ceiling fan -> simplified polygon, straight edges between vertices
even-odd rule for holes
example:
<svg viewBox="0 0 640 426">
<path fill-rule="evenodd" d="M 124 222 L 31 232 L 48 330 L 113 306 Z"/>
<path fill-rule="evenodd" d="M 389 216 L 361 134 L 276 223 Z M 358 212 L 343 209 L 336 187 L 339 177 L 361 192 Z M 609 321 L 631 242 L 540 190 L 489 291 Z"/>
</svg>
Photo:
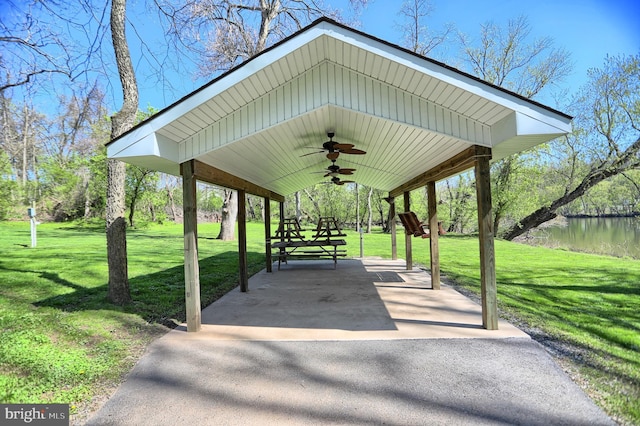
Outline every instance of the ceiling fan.
<svg viewBox="0 0 640 426">
<path fill-rule="evenodd" d="M 306 154 L 302 155 L 305 156 L 317 153 L 322 153 L 327 152 L 327 158 L 333 161 L 337 159 L 340 153 L 349 154 L 362 155 L 367 153 L 359 149 L 355 149 L 353 144 L 343 144 L 332 140 L 336 133 L 330 132 L 326 134 L 329 138 L 329 141 L 323 143 L 322 147 L 320 151 L 319 151 Z"/>
<path fill-rule="evenodd" d="M 340 174 L 345 175 L 349 175 L 354 174 L 352 173 L 356 171 L 356 169 L 350 168 L 342 168 L 334 163 L 337 160 L 331 160 L 333 164 L 326 168 L 325 171 L 319 172 L 316 173 L 327 173 L 323 176 L 326 177 L 335 177 L 339 175 Z"/>
</svg>

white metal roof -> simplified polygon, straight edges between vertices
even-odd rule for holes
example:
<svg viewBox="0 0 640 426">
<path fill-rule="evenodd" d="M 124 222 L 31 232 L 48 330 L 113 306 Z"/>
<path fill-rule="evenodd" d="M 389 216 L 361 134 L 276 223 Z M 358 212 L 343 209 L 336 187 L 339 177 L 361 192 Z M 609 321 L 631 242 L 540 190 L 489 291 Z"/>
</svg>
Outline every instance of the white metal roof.
<svg viewBox="0 0 640 426">
<path fill-rule="evenodd" d="M 326 19 L 320 20 L 187 96 L 108 144 L 108 157 L 178 175 L 180 163 L 195 159 L 284 196 L 328 179 L 321 172 L 332 163 L 322 154 L 306 155 L 327 140 L 327 132 L 335 132 L 335 142 L 354 144 L 356 148 L 367 151 L 366 155 L 340 155 L 336 162 L 340 167 L 355 168 L 357 172 L 343 178 L 386 191 L 393 189 L 475 144 L 492 148 L 494 160 L 525 150 L 571 131 L 571 117 L 444 65 Z"/>
</svg>

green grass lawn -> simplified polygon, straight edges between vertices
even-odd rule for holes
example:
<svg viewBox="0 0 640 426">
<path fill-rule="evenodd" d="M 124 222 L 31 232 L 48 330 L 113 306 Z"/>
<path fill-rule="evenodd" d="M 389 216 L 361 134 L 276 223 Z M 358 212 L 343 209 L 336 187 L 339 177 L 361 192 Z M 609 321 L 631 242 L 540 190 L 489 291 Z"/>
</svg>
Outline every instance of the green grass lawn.
<svg viewBox="0 0 640 426">
<path fill-rule="evenodd" d="M 133 303 L 123 308 L 112 306 L 106 301 L 107 287 L 106 243 L 103 225 L 43 224 L 38 226 L 38 246 L 31 249 L 29 224 L 24 222 L 2 222 L 0 229 L 0 403 L 69 402 L 77 420 L 119 383 L 142 353 L 147 344 L 167 330 L 166 325 L 184 321 L 183 239 L 181 225 L 167 224 L 128 232 L 129 277 Z M 499 306 L 502 316 L 526 330 L 547 347 L 578 383 L 619 423 L 640 424 L 640 261 L 575 253 L 496 241 L 496 261 Z M 199 235 L 202 305 L 207 305 L 238 284 L 237 243 L 214 240 L 220 226 L 216 224 L 199 224 Z M 441 269 L 448 282 L 465 292 L 479 294 L 478 242 L 476 238 L 448 235 L 441 238 Z M 250 275 L 264 268 L 264 227 L 260 224 L 249 224 L 247 246 Z M 387 234 L 364 234 L 364 256 L 390 257 L 390 239 Z M 413 239 L 413 263 L 428 265 L 428 240 Z M 348 256 L 360 256 L 360 236 L 354 232 L 348 232 Z M 404 258 L 404 237 L 398 237 L 398 256 Z"/>
</svg>

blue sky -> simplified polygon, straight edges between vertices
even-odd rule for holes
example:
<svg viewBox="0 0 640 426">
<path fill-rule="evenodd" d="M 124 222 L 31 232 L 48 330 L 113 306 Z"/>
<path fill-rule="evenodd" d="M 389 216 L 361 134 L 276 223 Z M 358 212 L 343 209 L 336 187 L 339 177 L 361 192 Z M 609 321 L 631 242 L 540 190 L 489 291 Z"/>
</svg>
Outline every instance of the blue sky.
<svg viewBox="0 0 640 426">
<path fill-rule="evenodd" d="M 566 88 L 572 93 L 587 81 L 587 69 L 602 66 L 606 55 L 640 54 L 640 2 L 629 0 L 539 0 L 535 1 L 511 0 L 432 0 L 434 8 L 428 22 L 429 28 L 436 32 L 447 23 L 453 23 L 456 29 L 472 37 L 478 37 L 481 25 L 490 21 L 501 27 L 506 27 L 508 20 L 522 15 L 527 17 L 532 29 L 531 37 L 551 37 L 554 41 L 554 46 L 568 50 L 575 65 L 573 74 L 564 82 L 560 84 L 560 88 Z M 397 27 L 401 20 L 398 11 L 401 4 L 400 0 L 373 0 L 361 15 L 359 30 L 395 44 L 402 44 L 402 36 Z M 148 105 L 162 109 L 203 84 L 203 80 L 196 81 L 183 74 L 176 83 L 174 90 L 162 89 L 157 84 L 147 85 L 143 77 L 140 82 L 140 102 L 142 109 Z M 327 0 L 326 3 L 339 8 L 345 0 L 334 1 Z M 451 59 L 455 53 L 452 46 L 448 54 Z M 143 16 L 134 12 L 133 21 Z M 444 57 L 437 58 L 454 65 Z M 551 100 L 539 99 L 551 105 Z"/>
<path fill-rule="evenodd" d="M 640 55 L 640 0 L 431 0 L 434 9 L 427 22 L 429 29 L 436 32 L 450 22 L 457 30 L 474 38 L 478 37 L 481 24 L 491 21 L 503 29 L 510 20 L 524 15 L 528 20 L 532 29 L 531 38 L 550 37 L 554 40 L 554 46 L 568 50 L 575 65 L 573 74 L 558 86 L 562 89 L 566 89 L 573 93 L 586 82 L 588 68 L 602 67 L 606 55 Z M 178 75 L 164 67 L 167 72 L 164 82 L 158 80 L 154 70 L 141 58 L 141 38 L 151 49 L 158 48 L 163 44 L 159 40 L 164 37 L 155 12 L 146 9 L 147 0 L 128 0 L 128 18 L 135 28 L 129 27 L 127 33 L 138 74 L 141 110 L 151 106 L 158 109 L 166 107 L 206 83 L 204 79 L 195 80 L 187 68 Z M 398 28 L 401 18 L 398 14 L 402 0 L 369 0 L 369 4 L 360 17 L 359 30 L 395 44 L 402 44 L 402 36 Z M 120 108 L 121 89 L 111 51 L 105 55 L 105 69 L 110 75 L 110 83 L 104 88 L 111 102 L 108 107 L 113 111 Z M 458 55 L 451 43 L 448 50 L 433 57 L 455 67 Z M 36 102 L 46 109 L 50 104 L 51 93 L 40 93 Z M 348 0 L 325 0 L 326 4 L 336 8 L 344 7 Z M 538 100 L 555 107 L 550 96 Z M 175 57 L 163 58 L 159 56 L 159 60 L 176 61 Z M 4 8 L 5 0 L 0 0 L 0 14 Z"/>
<path fill-rule="evenodd" d="M 450 22 L 461 32 L 477 37 L 482 24 L 490 21 L 504 28 L 508 21 L 521 15 L 527 17 L 532 29 L 532 37 L 552 37 L 555 46 L 569 51 L 575 65 L 573 74 L 563 85 L 573 90 L 585 83 L 588 69 L 602 66 L 606 55 L 633 54 L 640 54 L 640 3 L 636 0 L 539 0 L 535 1 L 517 0 L 433 0 L 434 10 L 429 21 L 430 26 L 435 30 Z M 395 1 L 377 0 L 366 10 L 361 19 L 363 31 L 391 42 L 400 43 L 401 36 L 388 21 L 399 21 L 398 15 L 391 17 L 391 10 L 397 8 Z"/>
</svg>

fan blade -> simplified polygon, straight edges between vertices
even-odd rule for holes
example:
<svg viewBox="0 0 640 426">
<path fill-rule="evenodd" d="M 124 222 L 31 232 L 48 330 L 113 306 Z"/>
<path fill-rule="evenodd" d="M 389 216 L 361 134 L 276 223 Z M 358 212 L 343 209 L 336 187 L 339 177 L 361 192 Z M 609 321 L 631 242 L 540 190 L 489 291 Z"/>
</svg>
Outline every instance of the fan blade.
<svg viewBox="0 0 640 426">
<path fill-rule="evenodd" d="M 352 144 L 338 143 L 334 143 L 333 148 L 334 149 L 342 151 L 346 151 L 350 150 L 354 148 L 354 145 Z"/>
<path fill-rule="evenodd" d="M 303 157 L 316 154 L 325 152 L 323 151 L 316 151 L 314 152 L 313 152 L 301 155 L 300 157 Z"/>
<path fill-rule="evenodd" d="M 361 155 L 366 154 L 366 152 L 362 150 L 358 149 L 351 149 L 347 150 L 340 150 L 340 152 L 346 154 L 350 154 Z"/>
<path fill-rule="evenodd" d="M 338 169 L 338 172 L 342 174 L 351 174 L 356 171 L 356 169 L 350 168 L 342 168 Z"/>
</svg>

